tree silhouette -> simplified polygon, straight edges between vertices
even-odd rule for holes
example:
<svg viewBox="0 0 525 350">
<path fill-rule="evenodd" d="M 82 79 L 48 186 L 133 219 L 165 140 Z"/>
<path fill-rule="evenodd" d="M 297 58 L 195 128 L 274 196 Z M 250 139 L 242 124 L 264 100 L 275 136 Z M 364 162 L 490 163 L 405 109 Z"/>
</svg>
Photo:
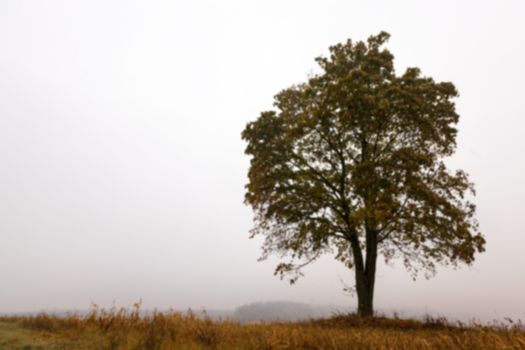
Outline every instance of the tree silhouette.
<svg viewBox="0 0 525 350">
<path fill-rule="evenodd" d="M 465 197 L 475 191 L 465 172 L 448 170 L 442 159 L 455 151 L 458 118 L 453 99 L 459 95 L 451 82 L 437 83 L 431 78 L 421 76 L 419 68 L 409 68 L 400 76 L 395 74 L 392 55 L 384 46 L 390 35 L 382 32 L 364 42 L 348 42 L 330 47 L 330 56 L 316 59 L 323 72 L 310 77 L 307 82 L 287 88 L 275 96 L 275 110 L 262 112 L 257 120 L 248 124 L 241 136 L 247 142 L 246 153 L 252 157 L 245 199 L 255 212 L 255 225 L 250 236 L 261 234 L 265 237 L 262 259 L 272 252 L 291 259 L 276 266 L 276 274 L 290 274 L 292 284 L 301 273 L 300 269 L 324 253 L 334 252 L 337 259 L 354 270 L 359 314 L 364 316 L 373 315 L 373 300 L 377 258 L 380 253 L 387 261 L 399 257 L 414 275 L 421 270 L 433 274 L 437 263 L 445 264 L 472 263 L 476 252 L 483 252 L 485 241 L 474 218 L 475 206 Z"/>
</svg>

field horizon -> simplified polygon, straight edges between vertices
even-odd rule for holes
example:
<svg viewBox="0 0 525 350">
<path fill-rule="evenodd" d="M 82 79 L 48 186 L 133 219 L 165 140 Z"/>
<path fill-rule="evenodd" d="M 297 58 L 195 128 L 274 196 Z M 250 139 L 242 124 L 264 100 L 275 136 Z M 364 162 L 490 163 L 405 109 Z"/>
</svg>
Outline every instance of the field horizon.
<svg viewBox="0 0 525 350">
<path fill-rule="evenodd" d="M 140 316 L 147 316 L 156 312 L 165 313 L 176 312 L 182 314 L 192 313 L 196 316 L 208 317 L 214 321 L 227 320 L 236 320 L 233 316 L 237 310 L 248 306 L 259 307 L 273 307 L 280 304 L 299 305 L 305 308 L 310 308 L 311 312 L 303 317 L 292 315 L 288 318 L 278 314 L 269 318 L 261 318 L 261 321 L 298 321 L 323 318 L 344 314 L 353 314 L 358 312 L 353 302 L 347 304 L 349 305 L 320 303 L 311 303 L 281 299 L 271 299 L 255 301 L 229 308 L 209 308 L 205 306 L 171 307 L 144 307 L 141 300 Z M 451 322 L 472 323 L 483 325 L 490 325 L 496 323 L 505 323 L 507 319 L 520 320 L 525 319 L 525 310 L 522 317 L 515 317 L 511 315 L 502 315 L 481 317 L 464 313 L 460 314 L 453 314 L 427 308 L 423 309 L 402 307 L 396 308 L 384 308 L 378 307 L 373 314 L 377 317 L 423 320 L 429 317 L 445 319 Z M 0 311 L 0 317 L 18 317 L 35 316 L 41 314 L 63 317 L 73 314 L 84 317 L 93 311 L 93 306 L 107 310 L 128 309 L 137 303 L 121 305 L 112 304 L 107 306 L 92 302 L 90 307 L 80 308 L 58 308 L 54 307 L 19 311 Z"/>
<path fill-rule="evenodd" d="M 525 322 L 510 319 L 485 325 L 474 322 L 453 322 L 442 317 L 427 316 L 422 319 L 401 318 L 396 315 L 389 317 L 380 316 L 362 317 L 348 313 L 322 318 L 297 321 L 249 322 L 244 323 L 230 319 L 214 320 L 208 315 L 190 311 L 183 313 L 175 311 L 143 313 L 140 308 L 140 303 L 136 303 L 133 308 L 117 308 L 105 309 L 95 306 L 87 313 L 83 315 L 72 313 L 61 316 L 43 313 L 23 316 L 0 316 L 0 348 L 7 350 L 68 349 L 251 349 L 439 349 L 525 349 Z"/>
</svg>

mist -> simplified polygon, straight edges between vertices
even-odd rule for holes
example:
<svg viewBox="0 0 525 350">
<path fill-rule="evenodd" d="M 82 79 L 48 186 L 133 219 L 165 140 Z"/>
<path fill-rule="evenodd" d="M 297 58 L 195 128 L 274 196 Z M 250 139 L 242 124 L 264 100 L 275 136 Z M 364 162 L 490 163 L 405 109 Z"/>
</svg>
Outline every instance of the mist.
<svg viewBox="0 0 525 350">
<path fill-rule="evenodd" d="M 472 266 L 459 269 L 440 267 L 435 278 L 413 280 L 400 263 L 378 267 L 375 303 L 377 309 L 440 314 L 452 317 L 490 319 L 525 318 L 524 236 L 525 190 L 520 184 L 525 175 L 525 107 L 523 93 L 525 50 L 523 43 L 525 3 L 518 1 L 436 2 L 400 1 L 221 1 L 50 1 L 46 2 L 7 0 L 0 4 L 0 312 L 85 309 L 91 304 L 125 306 L 142 299 L 146 308 L 230 309 L 257 301 L 287 300 L 309 304 L 355 306 L 355 296 L 342 292 L 345 285 L 353 285 L 353 273 L 328 255 L 305 269 L 305 276 L 292 286 L 272 274 L 279 257 L 259 262 L 261 238 L 249 239 L 253 213 L 243 202 L 249 161 L 240 134 L 247 123 L 272 106 L 273 96 L 284 88 L 303 81 L 317 68 L 313 58 L 327 54 L 329 46 L 349 39 L 362 40 L 385 29 L 392 36 L 387 46 L 394 55 L 397 73 L 413 65 L 438 81 L 452 81 L 461 93 L 456 102 L 460 119 L 457 151 L 447 164 L 467 171 L 476 186 L 477 217 L 488 244 Z"/>
</svg>

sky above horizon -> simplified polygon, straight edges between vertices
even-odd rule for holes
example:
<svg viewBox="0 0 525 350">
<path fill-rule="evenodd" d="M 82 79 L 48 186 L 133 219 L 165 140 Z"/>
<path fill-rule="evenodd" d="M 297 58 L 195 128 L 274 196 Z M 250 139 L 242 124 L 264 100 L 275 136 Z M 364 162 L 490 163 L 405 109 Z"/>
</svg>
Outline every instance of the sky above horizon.
<svg viewBox="0 0 525 350">
<path fill-rule="evenodd" d="M 0 6 L 0 312 L 83 309 L 91 304 L 127 306 L 142 298 L 146 307 L 228 309 L 255 301 L 279 300 L 355 306 L 355 298 L 341 291 L 345 284 L 353 284 L 353 273 L 328 256 L 305 269 L 305 276 L 292 286 L 272 274 L 277 258 L 259 262 L 261 239 L 248 239 L 253 212 L 242 203 L 249 161 L 240 134 L 247 123 L 272 106 L 273 96 L 282 89 L 305 80 L 317 68 L 313 58 L 327 54 L 329 46 L 349 39 L 362 40 L 383 30 L 392 34 L 387 46 L 394 55 L 397 73 L 413 65 L 438 81 L 452 81 L 461 93 L 456 102 L 460 119 L 457 151 L 447 164 L 467 171 L 476 186 L 477 217 L 487 241 L 486 250 L 471 267 L 439 268 L 435 279 L 413 281 L 400 264 L 378 267 L 375 304 L 378 309 L 440 313 L 452 317 L 491 319 L 508 317 L 525 319 L 524 236 L 525 120 L 524 71 L 525 2 L 519 1 L 252 1 L 41 1 L 4 0 Z"/>
</svg>

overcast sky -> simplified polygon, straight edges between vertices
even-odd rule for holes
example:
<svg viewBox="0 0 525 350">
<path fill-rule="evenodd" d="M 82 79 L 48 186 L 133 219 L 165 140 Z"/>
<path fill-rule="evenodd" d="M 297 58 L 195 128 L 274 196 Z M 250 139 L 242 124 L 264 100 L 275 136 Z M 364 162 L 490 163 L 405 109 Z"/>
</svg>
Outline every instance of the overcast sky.
<svg viewBox="0 0 525 350">
<path fill-rule="evenodd" d="M 522 182 L 525 177 L 525 2 L 521 1 L 193 1 L 39 1 L 1 0 L 0 5 L 0 312 L 89 308 L 89 303 L 127 305 L 142 298 L 146 307 L 227 309 L 257 300 L 283 300 L 355 306 L 355 299 L 342 292 L 343 282 L 353 284 L 353 273 L 328 256 L 305 270 L 306 276 L 292 287 L 272 274 L 277 260 L 259 261 L 261 239 L 247 239 L 253 212 L 242 203 L 249 161 L 239 134 L 247 123 L 258 117 L 260 111 L 271 108 L 274 93 L 304 79 L 317 68 L 313 57 L 326 54 L 329 46 L 348 39 L 362 40 L 385 29 L 392 35 L 387 47 L 393 52 L 398 73 L 412 65 L 439 81 L 452 81 L 461 92 L 456 107 L 461 116 L 457 154 L 447 163 L 465 169 L 477 186 L 478 220 L 487 240 L 487 251 L 478 257 L 474 265 L 458 270 L 440 268 L 435 279 L 413 281 L 401 266 L 379 267 L 375 303 L 377 308 L 437 312 L 451 316 L 491 318 L 508 316 L 525 318 L 525 190 Z"/>
</svg>

